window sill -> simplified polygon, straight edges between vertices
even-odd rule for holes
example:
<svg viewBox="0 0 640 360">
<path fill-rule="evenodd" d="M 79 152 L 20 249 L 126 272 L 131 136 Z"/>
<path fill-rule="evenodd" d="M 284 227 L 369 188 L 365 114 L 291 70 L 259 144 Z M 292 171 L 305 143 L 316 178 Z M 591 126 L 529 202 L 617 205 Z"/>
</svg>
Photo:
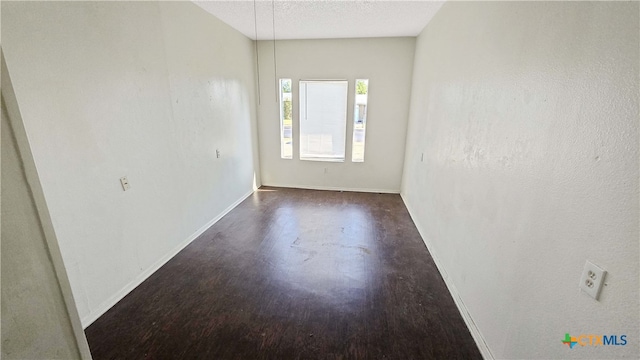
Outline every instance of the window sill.
<svg viewBox="0 0 640 360">
<path fill-rule="evenodd" d="M 345 162 L 345 160 L 344 158 L 340 159 L 331 158 L 311 157 L 301 157 L 300 160 L 305 161 L 310 161 L 329 162 Z"/>
</svg>

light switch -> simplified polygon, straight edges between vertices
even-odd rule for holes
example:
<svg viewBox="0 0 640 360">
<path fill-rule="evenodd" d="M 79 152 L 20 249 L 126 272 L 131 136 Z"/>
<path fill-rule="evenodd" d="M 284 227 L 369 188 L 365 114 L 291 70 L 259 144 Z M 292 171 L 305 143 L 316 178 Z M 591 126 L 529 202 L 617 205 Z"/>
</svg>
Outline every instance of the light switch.
<svg viewBox="0 0 640 360">
<path fill-rule="evenodd" d="M 121 178 L 120 179 L 121 184 L 124 192 L 130 189 L 130 185 L 128 180 L 126 176 Z"/>
</svg>

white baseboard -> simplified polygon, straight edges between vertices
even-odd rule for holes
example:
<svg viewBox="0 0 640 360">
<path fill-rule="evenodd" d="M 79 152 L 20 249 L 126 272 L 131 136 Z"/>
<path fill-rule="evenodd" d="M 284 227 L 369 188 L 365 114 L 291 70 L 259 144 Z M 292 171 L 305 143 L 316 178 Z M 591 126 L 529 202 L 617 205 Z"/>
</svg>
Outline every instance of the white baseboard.
<svg viewBox="0 0 640 360">
<path fill-rule="evenodd" d="M 400 190 L 382 189 L 359 188 L 341 187 L 319 186 L 295 185 L 286 184 L 268 183 L 263 183 L 262 186 L 303 189 L 316 190 L 340 191 L 355 192 L 379 193 L 398 194 L 400 193 Z"/>
<path fill-rule="evenodd" d="M 82 326 L 85 329 L 144 281 L 198 237 L 248 197 L 255 191 L 251 190 L 236 201 L 214 218 L 208 222 L 170 251 L 126 285 L 119 291 L 111 297 L 103 302 L 94 310 L 89 314 L 81 319 Z"/>
<path fill-rule="evenodd" d="M 480 352 L 484 359 L 493 360 L 494 357 L 479 329 L 470 314 L 451 279 L 448 277 L 446 271 L 440 262 L 430 243 L 422 230 L 421 225 L 413 215 L 414 213 L 411 208 L 404 195 L 400 194 L 404 203 L 425 244 L 439 271 L 456 305 Z"/>
</svg>

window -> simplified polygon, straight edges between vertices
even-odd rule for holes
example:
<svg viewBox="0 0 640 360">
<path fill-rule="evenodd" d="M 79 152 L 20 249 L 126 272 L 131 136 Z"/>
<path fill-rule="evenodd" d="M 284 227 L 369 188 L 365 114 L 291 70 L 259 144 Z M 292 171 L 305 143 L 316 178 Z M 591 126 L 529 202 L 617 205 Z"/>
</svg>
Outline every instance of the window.
<svg viewBox="0 0 640 360">
<path fill-rule="evenodd" d="M 291 87 L 292 83 L 291 79 L 280 79 L 280 125 L 281 147 L 281 158 L 286 159 L 292 159 L 292 89 Z"/>
<path fill-rule="evenodd" d="M 340 80 L 302 80 L 299 85 L 300 99 L 300 159 L 318 161 L 344 161 L 345 155 L 347 100 L 348 82 Z"/>
<path fill-rule="evenodd" d="M 364 162 L 365 142 L 366 123 L 367 113 L 368 83 L 368 79 L 357 79 L 356 82 L 355 107 L 354 112 L 354 123 L 352 149 L 352 162 Z"/>
</svg>

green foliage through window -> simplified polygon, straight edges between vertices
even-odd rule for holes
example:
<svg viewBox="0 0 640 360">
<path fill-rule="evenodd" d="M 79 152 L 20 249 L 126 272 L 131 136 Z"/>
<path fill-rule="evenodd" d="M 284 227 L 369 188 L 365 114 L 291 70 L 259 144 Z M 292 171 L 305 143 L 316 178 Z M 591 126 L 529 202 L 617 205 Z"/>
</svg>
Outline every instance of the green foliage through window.
<svg viewBox="0 0 640 360">
<path fill-rule="evenodd" d="M 289 101 L 284 101 L 283 103 L 284 120 L 292 121 L 292 103 L 289 99 Z"/>
<path fill-rule="evenodd" d="M 291 82 L 290 80 L 288 81 L 283 81 L 282 84 L 282 89 L 283 93 L 291 93 Z"/>
<path fill-rule="evenodd" d="M 364 81 L 358 80 L 356 84 L 356 92 L 358 95 L 362 95 L 367 94 L 368 87 L 366 82 Z"/>
</svg>

